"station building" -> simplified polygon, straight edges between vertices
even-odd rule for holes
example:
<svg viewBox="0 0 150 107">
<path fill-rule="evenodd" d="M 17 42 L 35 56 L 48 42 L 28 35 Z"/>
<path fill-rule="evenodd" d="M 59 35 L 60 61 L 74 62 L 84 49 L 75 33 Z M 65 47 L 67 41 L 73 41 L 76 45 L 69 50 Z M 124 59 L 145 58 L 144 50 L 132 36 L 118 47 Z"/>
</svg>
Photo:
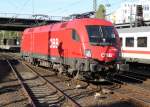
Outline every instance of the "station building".
<svg viewBox="0 0 150 107">
<path fill-rule="evenodd" d="M 146 21 L 150 20 L 150 0 L 132 0 L 128 1 L 123 1 L 125 2 L 121 3 L 120 8 L 119 8 L 106 17 L 107 19 L 108 20 L 114 23 L 114 24 L 127 23 L 134 22 L 136 17 L 136 6 L 138 5 L 142 5 L 143 11 L 143 20 Z"/>
</svg>

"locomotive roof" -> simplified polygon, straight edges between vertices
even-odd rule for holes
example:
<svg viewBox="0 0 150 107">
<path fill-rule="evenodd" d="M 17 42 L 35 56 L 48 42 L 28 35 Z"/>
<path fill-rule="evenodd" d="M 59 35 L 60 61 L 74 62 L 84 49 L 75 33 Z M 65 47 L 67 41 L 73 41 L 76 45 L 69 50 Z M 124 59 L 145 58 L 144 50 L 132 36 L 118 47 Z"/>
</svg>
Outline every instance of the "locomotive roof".
<svg viewBox="0 0 150 107">
<path fill-rule="evenodd" d="M 141 26 L 143 27 L 139 27 L 127 28 L 117 29 L 118 33 L 129 33 L 142 32 L 150 32 L 150 26 Z"/>
<path fill-rule="evenodd" d="M 75 26 L 78 26 L 78 28 L 81 24 L 86 25 L 99 25 L 112 26 L 113 24 L 112 23 L 108 21 L 103 19 L 91 18 L 84 18 L 82 19 L 76 19 L 69 21 L 57 23 L 48 25 L 41 26 L 35 27 L 34 26 L 32 30 L 32 28 L 28 28 L 23 32 L 28 32 L 33 31 L 40 32 L 52 30 L 54 31 L 60 29 L 58 30 L 62 29 L 67 28 L 65 27 L 71 28 Z"/>
<path fill-rule="evenodd" d="M 104 19 L 98 19 L 98 18 L 83 18 L 83 19 L 75 19 L 71 21 L 70 22 L 75 22 L 78 21 L 84 23 L 84 24 L 93 23 L 93 24 L 96 24 L 97 23 L 98 24 L 98 23 L 102 25 L 104 24 L 104 25 L 112 25 L 112 23 Z M 69 21 L 68 22 L 69 22 Z"/>
</svg>

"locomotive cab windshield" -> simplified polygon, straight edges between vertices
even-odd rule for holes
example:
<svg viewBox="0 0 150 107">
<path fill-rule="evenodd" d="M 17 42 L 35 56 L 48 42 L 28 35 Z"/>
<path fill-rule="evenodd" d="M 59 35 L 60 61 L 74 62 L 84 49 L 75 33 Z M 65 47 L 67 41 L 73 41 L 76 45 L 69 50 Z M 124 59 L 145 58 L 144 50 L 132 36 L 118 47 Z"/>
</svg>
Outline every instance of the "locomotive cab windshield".
<svg viewBox="0 0 150 107">
<path fill-rule="evenodd" d="M 86 28 L 88 33 L 89 41 L 91 45 L 101 46 L 116 45 L 116 35 L 114 29 L 114 27 L 112 26 L 107 26 L 93 25 L 90 25 L 86 26 Z"/>
</svg>

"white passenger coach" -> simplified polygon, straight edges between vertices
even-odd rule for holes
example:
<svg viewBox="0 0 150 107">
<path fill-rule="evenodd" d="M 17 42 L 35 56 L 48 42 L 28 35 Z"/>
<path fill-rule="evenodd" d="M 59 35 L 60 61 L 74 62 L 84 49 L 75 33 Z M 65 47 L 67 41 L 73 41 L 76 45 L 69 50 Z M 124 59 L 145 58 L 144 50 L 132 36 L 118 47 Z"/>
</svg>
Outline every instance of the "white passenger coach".
<svg viewBox="0 0 150 107">
<path fill-rule="evenodd" d="M 145 27 L 140 27 L 128 28 L 118 29 L 118 32 L 120 37 L 122 48 L 122 56 L 128 61 L 133 62 L 146 63 L 150 63 L 150 27 L 149 27 L 143 26 Z"/>
</svg>

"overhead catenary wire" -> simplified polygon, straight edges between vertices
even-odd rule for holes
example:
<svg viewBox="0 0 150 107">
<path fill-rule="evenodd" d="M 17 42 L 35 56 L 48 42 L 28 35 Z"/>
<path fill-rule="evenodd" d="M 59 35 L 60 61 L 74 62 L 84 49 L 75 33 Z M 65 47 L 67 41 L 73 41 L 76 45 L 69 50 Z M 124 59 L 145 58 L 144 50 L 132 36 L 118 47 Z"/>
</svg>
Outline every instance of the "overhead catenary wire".
<svg viewBox="0 0 150 107">
<path fill-rule="evenodd" d="M 3 0 L 6 2 L 12 7 L 15 7 L 17 10 L 19 6 L 15 4 L 15 3 L 10 0 Z"/>
<path fill-rule="evenodd" d="M 61 13 L 68 10 L 69 8 L 77 5 L 82 2 L 84 2 L 82 0 L 78 0 L 78 1 L 73 2 L 69 4 L 67 4 L 64 6 L 53 10 L 47 11 L 48 13 L 53 12 L 60 12 Z"/>
<path fill-rule="evenodd" d="M 81 2 L 81 0 L 77 0 L 79 1 L 73 2 L 71 3 L 66 5 L 63 7 L 58 8 L 50 11 L 48 12 L 58 11 L 62 9 L 67 8 L 71 6 L 75 5 Z"/>
<path fill-rule="evenodd" d="M 88 1 L 88 5 L 82 7 L 81 5 L 83 4 L 83 6 L 86 1 L 87 0 L 75 0 L 77 1 L 73 1 L 70 3 L 62 4 L 62 7 L 57 8 L 52 10 L 45 10 L 44 13 L 47 14 L 51 14 L 51 12 L 55 12 L 55 14 L 61 14 L 63 15 L 64 13 L 67 14 L 82 13 L 87 12 L 92 10 L 93 2 L 92 4 L 93 0 L 88 0 L 87 3 Z M 22 2 L 20 3 L 22 4 L 21 6 L 19 2 L 18 1 L 18 5 L 17 2 L 14 1 L 13 4 L 14 5 L 10 4 L 13 1 L 11 0 L 4 0 L 8 2 L 8 1 L 12 1 L 9 4 L 11 5 L 16 7 L 17 11 L 20 11 L 16 13 L 17 14 L 13 16 L 13 18 L 17 17 L 21 14 L 18 14 L 23 12 L 21 11 L 24 11 L 30 2 L 31 9 L 29 10 L 32 11 L 32 14 L 35 14 L 35 4 L 38 3 L 37 1 L 33 0 L 25 0 Z M 107 4 L 105 3 L 111 4 L 111 8 L 115 6 L 116 2 L 117 1 L 110 2 L 110 0 L 105 0 L 107 1 L 101 0 L 94 0 L 97 1 L 98 6 L 101 3 L 103 3 Z M 111 10 L 109 9 L 110 10 L 109 13 L 113 13 L 111 12 L 115 10 L 113 9 Z M 19 4 L 21 7 L 18 7 Z M 89 7 L 89 9 L 86 8 Z M 52 3 L 51 5 L 53 5 Z"/>
<path fill-rule="evenodd" d="M 16 16 L 21 14 L 22 12 L 22 10 L 23 12 L 25 8 L 29 3 L 30 2 L 34 0 L 25 0 L 27 1 L 24 0 L 24 2 L 22 2 L 22 6 L 19 2 L 18 5 L 10 0 L 8 1 L 9 0 L 4 0 L 12 6 L 12 7 L 16 7 L 17 12 L 18 11 L 15 16 L 12 17 L 16 17 Z M 33 5 L 32 2 L 31 4 Z M 9 3 L 9 1 L 10 1 L 10 2 Z M 33 9 L 33 6 L 32 7 Z"/>
<path fill-rule="evenodd" d="M 69 10 L 71 13 L 69 14 L 77 14 L 84 13 L 90 11 L 92 11 L 93 6 L 92 8 L 93 4 L 93 1 L 92 0 L 88 0 L 90 1 L 89 4 L 90 5 L 86 5 L 90 8 L 89 9 L 88 11 L 85 7 L 85 9 L 81 7 L 77 7 L 80 8 L 80 11 L 76 9 L 77 6 L 82 4 L 79 3 L 83 2 L 84 4 L 85 0 L 84 2 L 80 0 L 78 3 L 75 4 L 71 3 L 73 4 L 65 8 L 60 10 L 59 13 L 61 13 L 61 14 L 69 12 Z M 70 11 L 70 8 L 72 8 L 71 11 Z M 73 9 L 74 6 L 75 8 Z"/>
<path fill-rule="evenodd" d="M 23 4 L 19 10 L 18 14 L 19 13 L 21 13 L 29 2 L 29 0 L 26 0 Z"/>
<path fill-rule="evenodd" d="M 107 8 L 107 12 L 109 12 L 105 15 L 107 16 L 110 15 L 115 12 L 116 12 L 117 9 L 115 9 L 120 7 L 120 5 L 116 6 L 116 4 L 121 4 L 122 2 L 122 0 L 111 2 L 109 1 L 111 0 L 107 0 L 107 3 L 111 5 L 110 6 L 108 6 L 112 8 Z"/>
<path fill-rule="evenodd" d="M 23 13 L 22 12 L 25 8 L 26 6 L 29 2 L 29 0 L 25 0 L 27 1 L 23 2 L 23 6 L 22 4 L 20 10 L 19 7 L 15 7 L 19 10 L 19 12 L 14 14 L 12 17 L 7 23 L 13 23 L 13 21 L 20 15 L 24 15 L 19 13 Z M 6 0 L 6 1 L 7 1 L 8 0 Z M 30 14 L 30 16 L 31 16 L 31 15 Z"/>
<path fill-rule="evenodd" d="M 21 13 L 29 2 L 29 0 L 26 0 L 23 4 L 19 10 L 19 11 L 18 14 L 16 14 L 13 16 L 12 17 L 7 23 L 13 23 L 16 17 L 17 18 L 20 14 L 19 13 Z M 6 1 L 7 1 L 8 0 L 6 0 Z"/>
</svg>

